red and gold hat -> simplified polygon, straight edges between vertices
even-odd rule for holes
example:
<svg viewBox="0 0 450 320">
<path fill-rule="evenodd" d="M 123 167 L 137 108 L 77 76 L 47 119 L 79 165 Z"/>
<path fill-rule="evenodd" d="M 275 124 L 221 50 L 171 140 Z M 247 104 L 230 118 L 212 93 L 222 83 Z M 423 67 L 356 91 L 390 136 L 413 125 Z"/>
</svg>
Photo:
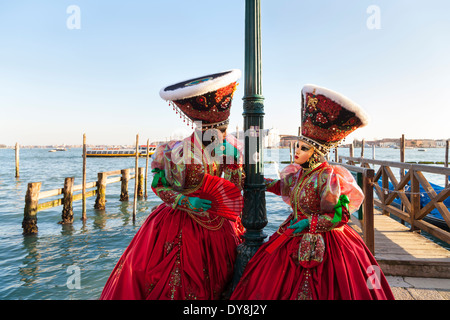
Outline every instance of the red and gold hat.
<svg viewBox="0 0 450 320">
<path fill-rule="evenodd" d="M 237 81 L 241 76 L 241 71 L 237 69 L 233 69 L 228 71 L 212 74 L 180 82 L 176 84 L 165 87 L 160 90 L 160 96 L 169 103 L 185 122 L 190 123 L 201 121 L 203 128 L 210 128 L 219 126 L 228 123 L 229 119 L 233 95 L 237 86 Z"/>
<path fill-rule="evenodd" d="M 342 141 L 346 137 L 355 130 L 368 124 L 369 118 L 361 107 L 346 97 L 334 91 L 321 87 L 313 85 L 305 85 L 302 90 L 302 114 L 301 139 L 315 147 L 320 152 L 324 154 L 328 153 L 329 149 L 338 146 Z"/>
</svg>

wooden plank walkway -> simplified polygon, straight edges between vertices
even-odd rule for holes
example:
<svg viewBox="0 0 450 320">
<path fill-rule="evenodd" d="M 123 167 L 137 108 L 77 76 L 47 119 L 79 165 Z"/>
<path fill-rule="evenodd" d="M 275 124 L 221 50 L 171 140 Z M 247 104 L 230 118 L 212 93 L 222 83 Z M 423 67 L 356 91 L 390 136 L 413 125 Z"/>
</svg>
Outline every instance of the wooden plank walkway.
<svg viewBox="0 0 450 320">
<path fill-rule="evenodd" d="M 374 213 L 375 239 L 375 257 L 385 275 L 393 276 L 414 277 L 439 278 L 450 278 L 450 251 L 430 240 L 418 233 L 409 231 L 409 228 L 386 215 L 382 215 L 380 211 L 375 208 Z M 362 236 L 361 226 L 360 221 L 353 216 L 349 224 Z"/>
</svg>

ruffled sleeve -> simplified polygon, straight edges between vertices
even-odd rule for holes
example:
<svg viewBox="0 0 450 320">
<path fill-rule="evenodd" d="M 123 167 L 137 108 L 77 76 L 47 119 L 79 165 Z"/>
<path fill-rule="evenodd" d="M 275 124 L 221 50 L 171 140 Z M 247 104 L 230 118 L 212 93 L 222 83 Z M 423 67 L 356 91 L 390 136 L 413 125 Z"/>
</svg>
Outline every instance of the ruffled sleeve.
<svg viewBox="0 0 450 320">
<path fill-rule="evenodd" d="M 167 160 L 171 158 L 171 153 L 173 149 L 176 144 L 180 143 L 180 141 L 170 141 L 170 142 L 162 144 L 158 146 L 155 152 L 152 156 L 151 168 L 153 169 L 157 169 L 164 170 L 166 166 Z"/>
<path fill-rule="evenodd" d="M 337 203 L 341 195 L 346 195 L 350 198 L 349 209 L 350 214 L 358 210 L 364 199 L 364 195 L 351 173 L 343 167 L 339 166 L 329 166 L 332 170 L 330 173 L 326 182 L 322 187 L 321 205 L 321 209 L 326 212 L 333 211 L 334 207 Z"/>
<path fill-rule="evenodd" d="M 174 190 L 175 189 L 180 191 L 183 183 L 183 170 L 181 170 L 177 164 L 172 161 L 173 160 L 174 152 L 178 152 L 178 150 L 182 144 L 180 141 L 171 141 L 171 142 L 158 146 L 152 157 L 152 161 L 151 166 L 153 174 L 154 173 L 152 185 L 152 189 L 154 192 L 160 199 L 173 208 L 177 207 L 180 197 L 181 199 L 182 194 Z"/>
<path fill-rule="evenodd" d="M 295 164 L 291 164 L 286 167 L 281 171 L 280 175 L 280 179 L 274 179 L 264 178 L 265 186 L 266 186 L 266 190 L 275 194 L 282 196 L 283 201 L 284 201 L 289 205 L 291 205 L 290 200 L 290 196 L 293 188 L 298 178 L 302 171 L 302 166 Z"/>
<path fill-rule="evenodd" d="M 320 205 L 321 211 L 321 215 L 312 215 L 310 218 L 310 224 L 313 228 L 315 227 L 317 232 L 325 232 L 341 226 L 347 223 L 350 217 L 350 214 L 358 210 L 364 199 L 364 194 L 349 171 L 341 166 L 329 166 L 326 170 L 324 177 L 325 178 L 324 182 L 321 186 L 321 200 Z M 347 196 L 349 200 L 347 211 L 346 206 L 341 206 L 342 210 L 342 217 L 336 216 L 336 205 L 342 201 L 342 196 Z"/>
</svg>

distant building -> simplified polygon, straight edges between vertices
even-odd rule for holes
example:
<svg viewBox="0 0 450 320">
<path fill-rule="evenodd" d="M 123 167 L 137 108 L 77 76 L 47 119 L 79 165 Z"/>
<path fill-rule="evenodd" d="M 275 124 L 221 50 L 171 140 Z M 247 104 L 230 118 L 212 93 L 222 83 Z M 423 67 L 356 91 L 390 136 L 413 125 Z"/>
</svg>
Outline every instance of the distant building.
<svg viewBox="0 0 450 320">
<path fill-rule="evenodd" d="M 378 142 L 376 145 L 383 148 L 398 147 L 400 144 L 400 139 L 385 138 L 385 139 L 378 140 Z"/>
<path fill-rule="evenodd" d="M 436 147 L 445 147 L 446 145 L 446 141 L 448 141 L 443 139 L 441 140 L 436 140 Z"/>
<path fill-rule="evenodd" d="M 264 138 L 263 143 L 264 147 L 269 148 L 275 148 L 279 146 L 280 144 L 280 137 L 278 129 L 274 128 L 270 128 L 272 129 L 268 129 L 264 130 Z"/>
<path fill-rule="evenodd" d="M 279 146 L 282 147 L 290 147 L 291 145 L 291 143 L 295 143 L 298 141 L 298 137 L 293 135 L 280 135 L 280 139 Z"/>
<path fill-rule="evenodd" d="M 436 141 L 431 139 L 411 139 L 405 141 L 405 147 L 409 147 L 416 148 L 416 147 L 421 148 L 432 148 L 436 147 Z"/>
<path fill-rule="evenodd" d="M 405 139 L 405 148 L 426 148 L 445 147 L 447 140 L 443 139 L 438 140 L 428 139 Z M 366 144 L 373 145 L 380 147 L 400 147 L 400 139 L 384 138 L 386 139 L 377 140 L 369 142 L 366 141 Z"/>
</svg>

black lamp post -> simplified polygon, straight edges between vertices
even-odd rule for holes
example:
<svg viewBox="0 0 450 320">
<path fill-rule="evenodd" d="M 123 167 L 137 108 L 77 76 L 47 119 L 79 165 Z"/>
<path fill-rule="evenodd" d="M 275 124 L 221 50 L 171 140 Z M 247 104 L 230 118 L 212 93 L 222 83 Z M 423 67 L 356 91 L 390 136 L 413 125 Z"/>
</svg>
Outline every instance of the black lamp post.
<svg viewBox="0 0 450 320">
<path fill-rule="evenodd" d="M 242 222 L 245 228 L 244 241 L 238 248 L 238 253 L 233 281 L 233 289 L 242 275 L 245 267 L 250 259 L 262 244 L 266 236 L 263 232 L 263 228 L 267 225 L 265 190 L 263 170 L 263 132 L 264 106 L 262 92 L 261 49 L 260 6 L 260 0 L 245 0 L 245 58 L 243 110 L 245 139 L 245 170 L 246 178 L 244 188 L 244 207 L 242 215 Z"/>
</svg>

